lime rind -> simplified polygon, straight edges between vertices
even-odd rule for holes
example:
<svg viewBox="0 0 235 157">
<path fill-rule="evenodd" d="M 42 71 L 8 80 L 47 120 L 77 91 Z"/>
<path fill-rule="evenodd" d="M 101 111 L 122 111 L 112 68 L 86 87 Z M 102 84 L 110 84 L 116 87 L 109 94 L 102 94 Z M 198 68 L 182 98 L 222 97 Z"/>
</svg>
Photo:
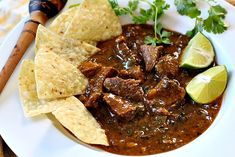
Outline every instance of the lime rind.
<svg viewBox="0 0 235 157">
<path fill-rule="evenodd" d="M 192 99 L 196 102 L 203 104 L 209 103 L 213 101 L 219 97 L 220 96 L 221 96 L 225 89 L 227 84 L 227 79 L 228 75 L 227 70 L 225 66 L 215 66 L 200 74 L 194 77 L 189 83 L 186 87 L 186 91 Z"/>
<path fill-rule="evenodd" d="M 211 43 L 208 38 L 206 38 L 203 34 L 199 32 L 191 39 L 188 45 L 183 52 L 182 57 L 181 55 L 180 67 L 195 69 L 204 68 L 208 67 L 213 61 L 215 56 L 213 47 Z"/>
</svg>

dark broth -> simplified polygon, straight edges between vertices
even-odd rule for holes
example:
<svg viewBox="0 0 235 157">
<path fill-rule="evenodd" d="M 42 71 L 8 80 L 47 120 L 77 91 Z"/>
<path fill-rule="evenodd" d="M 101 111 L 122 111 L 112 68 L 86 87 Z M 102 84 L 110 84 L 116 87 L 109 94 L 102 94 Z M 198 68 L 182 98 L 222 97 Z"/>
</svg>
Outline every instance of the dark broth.
<svg viewBox="0 0 235 157">
<path fill-rule="evenodd" d="M 130 155 L 146 155 L 159 153 L 169 151 L 185 145 L 199 136 L 211 125 L 219 110 L 221 105 L 221 97 L 212 103 L 203 105 L 195 103 L 188 95 L 185 95 L 184 99 L 176 104 L 171 105 L 168 109 L 170 113 L 178 115 L 177 118 L 151 113 L 147 111 L 141 114 L 136 115 L 134 119 L 128 120 L 123 119 L 112 113 L 107 105 L 101 100 L 97 103 L 99 104 L 97 108 L 89 108 L 94 117 L 96 118 L 106 132 L 110 146 L 95 146 L 109 152 L 117 154 Z M 110 40 L 98 43 L 98 47 L 102 50 L 89 59 L 91 61 L 102 64 L 104 66 L 110 66 L 116 68 L 117 70 L 128 69 L 129 63 L 122 61 L 114 49 L 117 45 L 114 38 Z M 145 36 L 154 34 L 152 26 L 146 25 L 124 25 L 122 36 L 126 37 L 126 43 L 130 50 L 139 52 Z M 186 36 L 175 32 L 171 32 L 172 34 L 170 38 L 173 44 L 168 45 L 164 45 L 163 56 L 167 54 L 173 54 L 179 59 L 182 51 L 187 45 L 190 39 Z M 198 70 L 190 70 L 180 69 L 180 70 L 177 76 L 173 78 L 179 82 L 184 89 L 188 82 L 197 74 L 202 71 Z M 151 72 L 145 72 L 145 81 L 141 85 L 143 89 L 147 89 L 156 85 L 160 81 L 161 77 L 156 74 L 154 70 Z M 142 62 L 138 64 L 144 69 L 144 63 Z"/>
</svg>

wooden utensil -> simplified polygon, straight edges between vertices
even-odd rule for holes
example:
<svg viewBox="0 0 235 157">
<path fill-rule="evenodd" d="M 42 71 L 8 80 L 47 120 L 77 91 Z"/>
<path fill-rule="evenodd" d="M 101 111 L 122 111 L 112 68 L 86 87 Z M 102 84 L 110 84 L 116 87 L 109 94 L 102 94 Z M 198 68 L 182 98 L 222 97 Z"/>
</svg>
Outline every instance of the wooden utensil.
<svg viewBox="0 0 235 157">
<path fill-rule="evenodd" d="M 67 1 L 68 0 L 30 0 L 29 7 L 30 19 L 26 21 L 23 29 L 20 36 L 5 65 L 3 68 L 0 73 L 0 95 L 11 75 L 27 49 L 32 42 L 35 38 L 37 29 L 39 24 L 40 24 L 44 25 L 48 19 L 52 17 L 58 13 L 63 8 Z"/>
<path fill-rule="evenodd" d="M 227 0 L 228 2 L 235 6 L 235 0 Z"/>
<path fill-rule="evenodd" d="M 3 141 L 0 135 L 0 157 L 4 157 L 3 150 Z"/>
</svg>

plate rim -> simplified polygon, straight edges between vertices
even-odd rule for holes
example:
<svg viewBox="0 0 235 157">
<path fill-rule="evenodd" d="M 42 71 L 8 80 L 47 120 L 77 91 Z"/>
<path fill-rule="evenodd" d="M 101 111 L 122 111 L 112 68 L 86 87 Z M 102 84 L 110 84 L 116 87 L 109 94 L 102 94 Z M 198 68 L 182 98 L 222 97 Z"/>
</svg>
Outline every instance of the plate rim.
<svg viewBox="0 0 235 157">
<path fill-rule="evenodd" d="M 16 30 L 17 30 L 21 27 L 24 22 L 28 17 L 25 18 L 19 23 L 17 25 L 8 35 L 3 42 L 0 47 L 0 49 L 1 51 L 8 42 L 10 40 L 8 39 L 15 35 Z M 217 116 L 215 120 L 211 126 L 199 137 L 195 140 L 194 140 L 187 144 L 183 146 L 184 147 L 190 145 L 196 141 L 196 140 L 202 136 L 206 136 L 205 135 L 215 122 L 216 122 L 218 115 Z M 235 12 L 235 7 L 225 1 L 221 0 L 219 0 L 219 2 L 224 3 L 230 7 L 232 7 Z M 177 151 L 177 150 L 182 148 L 182 147 L 180 148 L 179 148 L 175 150 L 164 153 L 157 154 L 153 155 L 149 155 L 152 156 L 160 155 L 159 156 L 166 154 L 170 152 Z M 0 129 L 0 134 L 2 134 L 2 133 L 4 129 Z M 10 143 L 9 146 L 11 148 L 13 148 L 13 147 Z M 230 78 L 230 79 L 234 81 L 234 77 Z M 4 134 L 3 134 L 2 138 L 5 139 Z M 8 145 L 8 141 L 4 141 L 7 143 Z M 1 99 L 2 95 L 2 93 L 0 96 Z M 115 156 L 120 156 L 118 155 L 112 155 Z M 233 69 L 234 67 L 234 62 L 233 64 Z M 25 57 L 26 56 L 22 57 L 25 58 Z M 15 74 L 17 73 L 15 72 L 14 72 Z M 1 57 L 1 52 L 0 55 Z M 7 88 L 8 84 L 6 87 Z M 0 108 L 1 110 L 1 105 Z M 212 126 L 215 127 L 217 126 Z M 1 114 L 0 116 L 1 118 Z M 0 125 L 1 127 L 1 123 Z M 13 150 L 15 149 L 11 149 Z M 171 153 L 170 155 L 172 155 Z M 218 43 L 217 44 L 218 46 Z M 10 83 L 10 80 L 9 81 Z M 18 153 L 17 154 L 18 156 Z"/>
</svg>

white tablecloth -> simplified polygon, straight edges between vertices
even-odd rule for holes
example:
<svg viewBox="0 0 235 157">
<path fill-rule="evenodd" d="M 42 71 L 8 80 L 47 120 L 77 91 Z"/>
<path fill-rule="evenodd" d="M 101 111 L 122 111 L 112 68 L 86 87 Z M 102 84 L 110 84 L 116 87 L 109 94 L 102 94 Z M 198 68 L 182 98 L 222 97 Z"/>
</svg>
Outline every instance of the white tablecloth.
<svg viewBox="0 0 235 157">
<path fill-rule="evenodd" d="M 28 12 L 28 6 L 29 0 L 0 0 L 0 44 L 4 39 L 8 32 L 12 30 L 17 23 L 25 16 L 27 16 Z"/>
</svg>

